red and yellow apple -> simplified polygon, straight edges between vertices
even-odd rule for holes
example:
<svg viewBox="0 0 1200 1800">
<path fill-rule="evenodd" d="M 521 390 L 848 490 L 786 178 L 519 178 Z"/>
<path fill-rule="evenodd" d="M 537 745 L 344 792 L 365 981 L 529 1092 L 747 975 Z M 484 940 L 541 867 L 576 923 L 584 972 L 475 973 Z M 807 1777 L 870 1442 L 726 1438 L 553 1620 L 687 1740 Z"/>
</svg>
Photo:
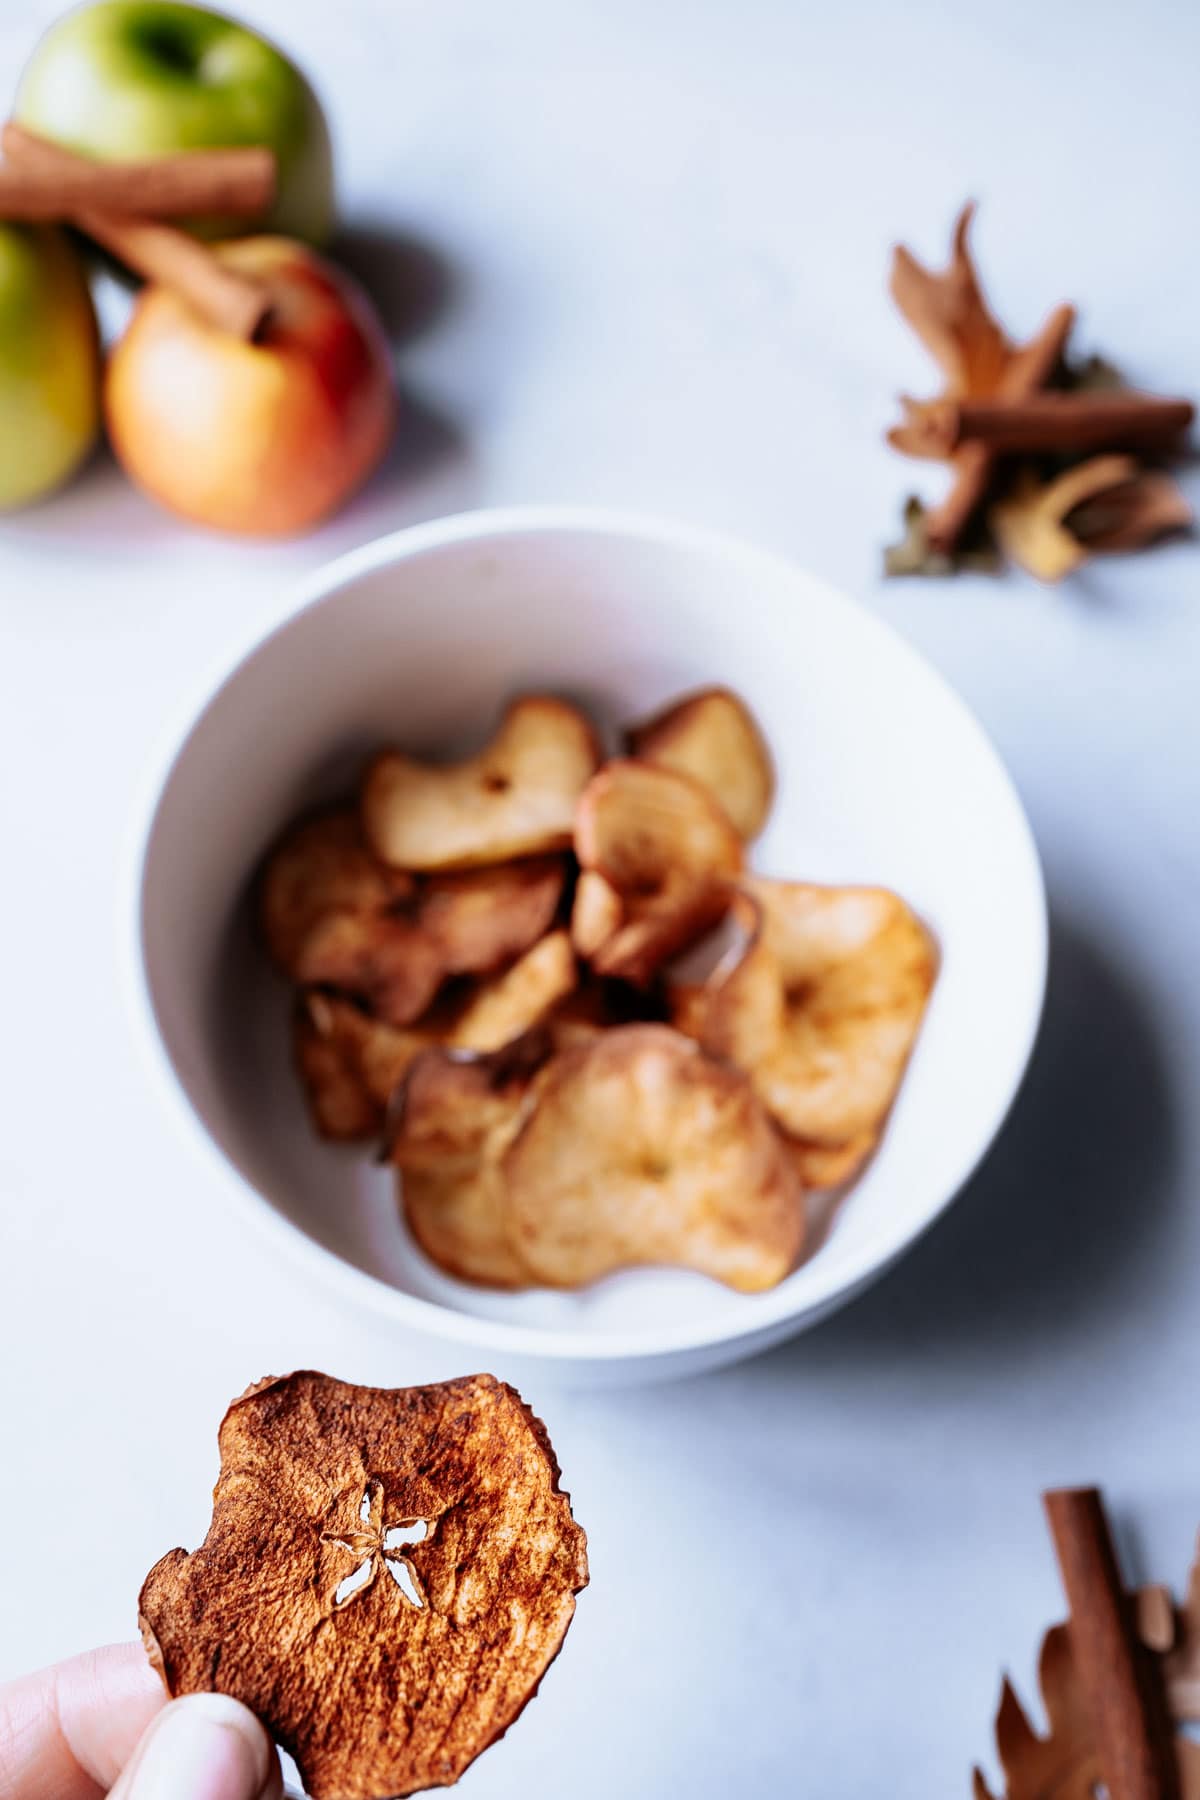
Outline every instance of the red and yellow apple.
<svg viewBox="0 0 1200 1800">
<path fill-rule="evenodd" d="M 0 223 L 0 510 L 19 506 L 45 495 L 66 480 L 91 449 L 99 428 L 100 394 L 99 349 L 95 314 L 80 260 L 66 236 L 55 227 Z"/>
<path fill-rule="evenodd" d="M 282 238 L 252 238 L 221 245 L 216 252 L 228 265 L 266 284 L 272 309 L 256 340 L 247 343 L 213 327 L 173 291 L 152 285 L 139 295 L 128 328 L 109 358 L 104 396 L 107 427 L 114 450 L 132 480 L 167 508 L 201 524 L 232 532 L 278 536 L 303 531 L 334 511 L 367 477 L 386 451 L 395 421 L 396 399 L 387 344 L 372 307 L 356 284 L 306 247 Z"/>
</svg>

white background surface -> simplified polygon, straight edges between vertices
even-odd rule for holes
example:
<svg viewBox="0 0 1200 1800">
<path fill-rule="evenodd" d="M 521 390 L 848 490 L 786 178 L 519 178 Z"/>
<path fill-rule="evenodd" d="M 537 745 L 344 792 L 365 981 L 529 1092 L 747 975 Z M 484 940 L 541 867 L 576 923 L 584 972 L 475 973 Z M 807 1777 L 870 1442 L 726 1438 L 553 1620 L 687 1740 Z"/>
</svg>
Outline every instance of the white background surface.
<svg viewBox="0 0 1200 1800">
<path fill-rule="evenodd" d="M 390 305 L 399 236 L 424 247 L 448 272 L 444 302 L 399 352 L 413 409 L 391 466 L 323 535 L 286 548 L 232 546 L 180 528 L 133 495 L 103 461 L 57 502 L 0 524 L 0 770 L 5 1013 L 0 1150 L 0 1674 L 131 1632 L 137 1584 L 161 1550 L 202 1536 L 223 1403 L 260 1372 L 311 1363 L 352 1378 L 377 1369 L 386 1347 L 231 1231 L 144 1078 L 127 1012 L 121 877 L 138 789 L 152 748 L 197 682 L 278 613 L 288 577 L 379 530 L 483 501 L 578 500 L 647 507 L 743 532 L 794 554 L 894 620 L 957 684 L 994 735 L 1024 792 L 1046 861 L 1055 925 L 1048 1019 L 1028 1087 L 1001 1145 L 945 1224 L 877 1289 L 829 1325 L 760 1361 L 682 1387 L 587 1398 L 537 1391 L 591 1539 L 594 1577 L 564 1656 L 520 1728 L 466 1778 L 472 1795 L 677 1796 L 965 1794 L 971 1758 L 985 1756 L 1002 1665 L 1027 1688 L 1037 1639 L 1059 1602 L 1036 1496 L 1045 1483 L 1101 1479 L 1116 1510 L 1131 1573 L 1182 1579 L 1200 1514 L 1197 1126 L 1188 1111 L 1200 1081 L 1200 972 L 1196 944 L 1200 585 L 1192 546 L 1105 566 L 1053 594 L 1020 581 L 881 586 L 877 558 L 911 474 L 878 444 L 894 389 L 929 389 L 930 371 L 886 306 L 882 271 L 894 234 L 938 255 L 964 192 L 982 197 L 979 251 L 1002 313 L 1021 332 L 1062 297 L 1083 303 L 1082 344 L 1103 346 L 1134 378 L 1170 391 L 1200 391 L 1195 228 L 1197 26 L 1173 4 L 863 5 L 443 0 L 439 5 L 281 0 L 243 8 L 308 63 L 332 111 L 347 216 L 375 232 L 376 287 Z M 11 81 L 51 5 L 0 0 L 0 79 Z M 451 1353 L 413 1340 L 390 1353 L 397 1383 L 456 1373 Z"/>
</svg>

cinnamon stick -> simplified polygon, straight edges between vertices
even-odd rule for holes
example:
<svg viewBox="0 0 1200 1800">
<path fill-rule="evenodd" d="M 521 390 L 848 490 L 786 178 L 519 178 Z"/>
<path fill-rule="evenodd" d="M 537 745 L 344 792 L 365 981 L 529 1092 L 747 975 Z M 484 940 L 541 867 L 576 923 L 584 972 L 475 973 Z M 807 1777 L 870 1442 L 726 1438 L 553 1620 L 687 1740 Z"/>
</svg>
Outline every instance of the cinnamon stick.
<svg viewBox="0 0 1200 1800">
<path fill-rule="evenodd" d="M 979 441 L 995 453 L 1078 453 L 1130 447 L 1158 449 L 1167 447 L 1192 425 L 1196 410 L 1188 400 L 1159 397 L 1133 390 L 1108 392 L 1059 392 L 1037 393 L 1015 399 L 905 401 L 906 420 L 891 440 L 915 454 L 946 458 L 967 441 Z"/>
<path fill-rule="evenodd" d="M 1043 1496 L 1070 1610 L 1070 1646 L 1091 1716 L 1106 1785 L 1113 1800 L 1178 1800 L 1172 1736 L 1149 1657 L 1138 1640 L 1131 1600 L 1124 1590 L 1100 1495 L 1097 1489 L 1055 1490 Z"/>
<path fill-rule="evenodd" d="M 147 219 L 226 214 L 251 217 L 265 213 L 274 198 L 276 180 L 275 157 L 268 148 L 254 147 L 193 151 L 149 161 L 103 163 L 72 155 L 69 162 L 36 165 L 22 159 L 31 135 L 16 125 L 7 125 L 2 138 L 10 160 L 0 165 L 0 218 L 24 220 L 62 219 L 86 210 Z"/>
<path fill-rule="evenodd" d="M 987 493 L 996 455 L 986 443 L 974 440 L 966 442 L 954 453 L 955 480 L 949 493 L 926 517 L 925 526 L 929 548 L 943 554 L 951 554 Z M 1027 398 L 1044 387 L 1060 361 L 1075 318 L 1074 307 L 1062 304 L 1048 317 L 1038 334 L 1011 357 L 997 389 L 999 399 L 1011 401 Z"/>
<path fill-rule="evenodd" d="M 248 341 L 259 331 L 271 307 L 270 295 L 265 285 L 225 266 L 209 248 L 173 226 L 85 208 L 71 214 L 74 223 L 133 272 L 175 290 L 217 329 Z M 53 174 L 75 168 L 83 159 L 9 122 L 0 133 L 0 146 L 14 163 Z"/>
</svg>

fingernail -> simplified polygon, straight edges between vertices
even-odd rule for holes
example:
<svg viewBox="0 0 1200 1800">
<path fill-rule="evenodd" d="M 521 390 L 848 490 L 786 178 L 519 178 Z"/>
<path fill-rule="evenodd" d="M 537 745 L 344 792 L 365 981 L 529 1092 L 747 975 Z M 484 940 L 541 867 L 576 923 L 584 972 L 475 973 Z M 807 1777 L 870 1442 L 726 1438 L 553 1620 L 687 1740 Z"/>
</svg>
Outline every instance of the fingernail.
<svg viewBox="0 0 1200 1800">
<path fill-rule="evenodd" d="M 270 1762 L 270 1747 L 262 1726 L 242 1703 L 222 1694 L 194 1694 L 173 1702 L 158 1716 L 135 1768 L 128 1800 L 257 1800 L 266 1783 Z"/>
</svg>

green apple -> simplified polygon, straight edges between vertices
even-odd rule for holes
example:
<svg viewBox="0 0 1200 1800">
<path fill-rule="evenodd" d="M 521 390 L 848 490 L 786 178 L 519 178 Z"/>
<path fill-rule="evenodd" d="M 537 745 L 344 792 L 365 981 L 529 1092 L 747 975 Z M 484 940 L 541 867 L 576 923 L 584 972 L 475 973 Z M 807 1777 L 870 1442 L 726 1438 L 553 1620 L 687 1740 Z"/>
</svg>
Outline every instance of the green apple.
<svg viewBox="0 0 1200 1800">
<path fill-rule="evenodd" d="M 328 132 L 318 100 L 299 70 L 272 44 L 219 13 L 173 0 L 100 0 L 64 15 L 41 38 L 20 81 L 14 116 L 26 128 L 102 160 L 129 160 L 197 148 L 261 144 L 276 152 L 279 195 L 270 215 L 252 226 L 319 243 L 327 239 L 333 224 L 332 159 Z M 249 228 L 246 221 L 210 221 L 206 228 L 215 234 Z"/>
<path fill-rule="evenodd" d="M 91 449 L 98 431 L 100 382 L 98 335 L 92 302 L 80 260 L 66 236 L 55 227 L 0 224 L 0 508 L 13 508 L 42 496 L 65 481 Z"/>
</svg>

